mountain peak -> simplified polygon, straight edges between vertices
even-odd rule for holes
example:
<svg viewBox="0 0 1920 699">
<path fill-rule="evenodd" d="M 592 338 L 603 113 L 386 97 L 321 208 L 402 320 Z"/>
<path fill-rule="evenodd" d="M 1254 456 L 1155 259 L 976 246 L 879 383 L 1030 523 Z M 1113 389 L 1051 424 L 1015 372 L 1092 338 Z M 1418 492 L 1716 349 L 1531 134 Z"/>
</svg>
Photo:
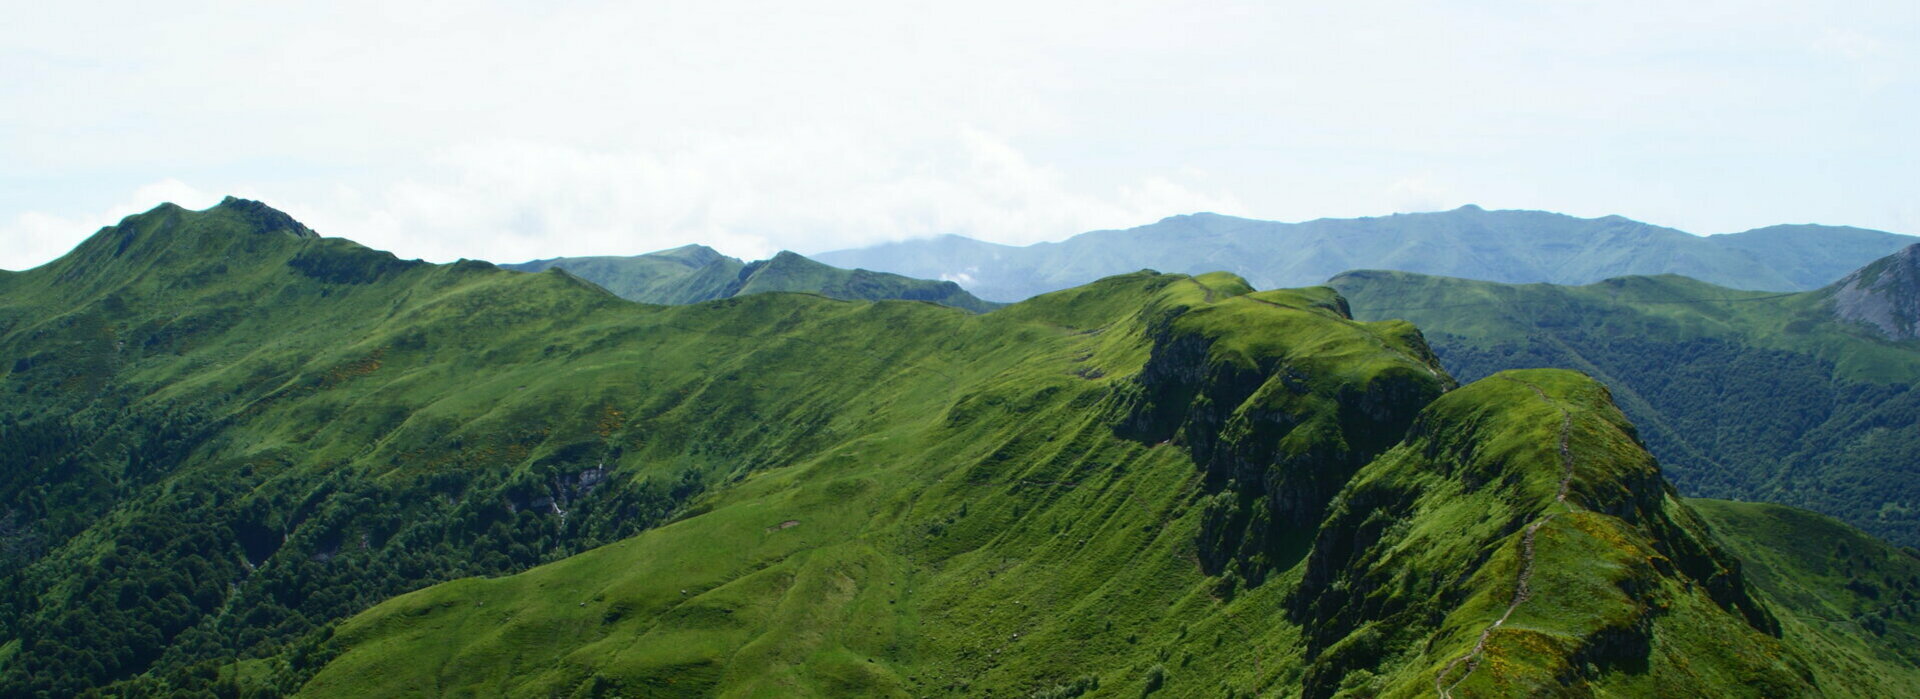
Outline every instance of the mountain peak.
<svg viewBox="0 0 1920 699">
<path fill-rule="evenodd" d="M 65 255 L 47 265 L 62 281 L 123 279 L 153 265 L 172 265 L 177 270 L 238 251 L 251 254 L 299 239 L 318 239 L 319 235 L 287 214 L 263 203 L 229 196 L 215 206 L 195 211 L 167 201 L 141 213 L 126 216 L 113 225 L 103 227 Z"/>
<path fill-rule="evenodd" d="M 643 256 L 670 259 L 694 268 L 703 267 L 729 258 L 713 248 L 700 244 L 689 244 L 679 247 L 648 253 Z"/>
<path fill-rule="evenodd" d="M 1889 338 L 1900 340 L 1920 339 L 1920 244 L 1913 244 L 1870 264 L 1846 276 L 1831 287 L 1834 313 L 1844 319 L 1873 326 Z"/>
<path fill-rule="evenodd" d="M 258 201 L 228 196 L 210 210 L 228 212 L 238 216 L 250 223 L 259 232 L 284 231 L 303 238 L 318 238 L 318 234 L 286 213 Z"/>
<path fill-rule="evenodd" d="M 738 278 L 741 284 L 748 284 L 756 277 L 769 274 L 785 276 L 805 274 L 819 274 L 831 269 L 829 266 L 788 250 L 781 250 L 771 257 L 746 264 L 738 273 Z M 775 287 L 785 290 L 786 283 L 777 283 Z"/>
<path fill-rule="evenodd" d="M 792 264 L 803 262 L 813 262 L 811 259 L 789 250 L 780 250 L 773 256 L 765 261 L 769 263 Z"/>
</svg>

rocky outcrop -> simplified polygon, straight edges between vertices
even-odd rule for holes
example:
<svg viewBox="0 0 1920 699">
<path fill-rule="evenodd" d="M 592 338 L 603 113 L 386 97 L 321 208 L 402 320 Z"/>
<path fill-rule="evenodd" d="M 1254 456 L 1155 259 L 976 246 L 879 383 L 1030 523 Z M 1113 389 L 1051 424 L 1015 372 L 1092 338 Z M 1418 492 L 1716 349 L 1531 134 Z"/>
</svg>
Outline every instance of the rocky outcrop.
<svg viewBox="0 0 1920 699">
<path fill-rule="evenodd" d="M 1115 430 L 1123 436 L 1150 443 L 1174 442 L 1185 446 L 1215 492 L 1207 501 L 1197 548 L 1202 567 L 1213 575 L 1232 570 L 1252 585 L 1297 556 L 1301 533 L 1311 531 L 1326 513 L 1326 507 L 1358 468 L 1398 441 L 1423 406 L 1441 394 L 1450 382 L 1430 365 L 1430 354 L 1415 334 L 1412 347 L 1399 347 L 1377 336 L 1375 328 L 1349 320 L 1343 300 L 1336 296 L 1294 306 L 1254 299 L 1187 312 L 1170 311 L 1152 324 L 1153 344 L 1149 360 L 1130 386 L 1129 407 Z M 1385 358 L 1374 371 L 1334 375 L 1318 356 L 1298 350 L 1287 335 L 1302 334 L 1298 323 L 1266 324 L 1265 320 L 1286 315 L 1313 317 L 1325 326 L 1313 328 L 1314 342 L 1326 342 L 1323 333 L 1369 345 Z M 1203 313 L 1230 314 L 1231 322 L 1193 317 Z M 1262 350 L 1249 355 L 1247 345 Z"/>
<path fill-rule="evenodd" d="M 284 232 L 301 238 L 313 238 L 320 237 L 317 233 L 289 215 L 258 201 L 227 196 L 215 209 L 234 213 L 252 225 L 253 229 L 259 232 Z"/>
<path fill-rule="evenodd" d="M 1855 271 L 1829 287 L 1833 313 L 1842 319 L 1871 326 L 1887 337 L 1897 340 L 1920 340 L 1920 244 L 1915 244 Z"/>
</svg>

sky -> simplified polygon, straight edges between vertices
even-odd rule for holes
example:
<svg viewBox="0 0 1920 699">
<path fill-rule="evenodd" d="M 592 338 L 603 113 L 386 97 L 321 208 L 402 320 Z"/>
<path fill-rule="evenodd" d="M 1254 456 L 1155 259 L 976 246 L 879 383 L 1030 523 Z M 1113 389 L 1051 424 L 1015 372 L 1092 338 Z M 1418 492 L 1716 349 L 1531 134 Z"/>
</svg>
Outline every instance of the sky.
<svg viewBox="0 0 1920 699">
<path fill-rule="evenodd" d="M 411 258 L 508 262 L 565 255 L 634 254 L 698 242 L 750 259 L 784 249 L 808 253 L 949 233 L 1019 245 L 1200 211 L 1285 221 L 1483 206 L 1629 217 L 1707 235 L 1781 223 L 1836 223 L 1920 235 L 1920 2 L 1503 2 L 808 2 L 486 2 L 168 3 L 0 1 L 0 269 L 27 269 L 55 258 L 101 227 L 165 201 L 202 209 L 229 194 L 266 201 L 319 230 Z"/>
</svg>

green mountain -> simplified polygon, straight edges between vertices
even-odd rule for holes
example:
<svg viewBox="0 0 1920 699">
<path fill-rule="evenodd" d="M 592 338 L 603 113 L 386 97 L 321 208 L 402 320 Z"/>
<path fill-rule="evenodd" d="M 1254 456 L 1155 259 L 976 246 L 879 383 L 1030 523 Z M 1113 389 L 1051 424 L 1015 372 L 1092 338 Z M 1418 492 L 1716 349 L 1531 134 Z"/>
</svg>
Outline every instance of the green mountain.
<svg viewBox="0 0 1920 699">
<path fill-rule="evenodd" d="M 1910 335 L 1912 312 L 1919 297 L 1920 245 L 1880 260 L 1824 289 L 1787 295 L 1738 291 L 1676 276 L 1618 278 L 1587 286 L 1509 285 L 1395 272 L 1353 271 L 1329 282 L 1346 296 L 1360 319 L 1404 318 L 1422 326 L 1445 366 L 1464 380 L 1512 368 L 1572 366 L 1608 384 L 1681 491 L 1709 497 L 1778 502 L 1824 512 L 1904 545 L 1920 545 L 1920 422 L 1920 346 Z"/>
<path fill-rule="evenodd" d="M 1911 652 L 1920 563 L 1843 525 L 1787 509 L 1681 501 L 1600 383 L 1563 369 L 1506 372 L 1457 388 L 1410 323 L 1357 323 L 1329 288 L 1256 292 L 1235 275 L 1122 274 L 980 315 L 931 304 L 768 292 L 676 307 L 630 303 L 571 275 L 411 262 L 312 232 L 257 202 L 230 200 L 201 213 L 166 205 L 107 228 L 53 264 L 0 279 L 0 595 L 0 696 L 539 695 L 1133 695 L 1470 696 L 1530 693 L 1888 696 L 1920 683 Z M 1828 556 L 1798 540 L 1803 521 L 1847 550 Z"/>
<path fill-rule="evenodd" d="M 1854 228 L 1806 225 L 1770 227 L 1739 233 L 1701 237 L 1616 216 L 1586 219 L 1538 211 L 1488 211 L 1470 205 L 1453 211 L 1290 223 L 1253 220 L 1207 213 L 1171 217 L 1147 226 L 1085 233 L 1061 242 L 1012 247 L 952 236 L 816 254 L 826 264 L 876 269 L 920 278 L 955 279 L 985 299 L 1012 301 L 1144 267 L 1193 274 L 1222 270 L 1241 275 L 1258 288 L 1309 286 L 1352 269 L 1387 269 L 1514 283 L 1584 284 L 1624 275 L 1679 274 L 1734 288 L 1785 291 L 1816 289 L 1853 269 L 1917 241 L 1914 237 Z"/>
<path fill-rule="evenodd" d="M 508 269 L 535 273 L 556 267 L 604 287 L 623 298 L 639 302 L 677 305 L 772 291 L 814 293 L 841 300 L 919 300 L 985 313 L 1001 305 L 980 300 L 951 281 L 934 281 L 860 269 L 843 269 L 823 264 L 786 250 L 769 259 L 748 263 L 700 245 L 689 246 L 629 257 L 587 257 L 555 258 L 501 266 Z"/>
<path fill-rule="evenodd" d="M 1542 694 L 1870 695 L 1904 690 L 1916 677 L 1911 648 L 1920 560 L 1830 523 L 1861 550 L 1839 568 L 1796 550 L 1766 561 L 1783 594 L 1770 598 L 1720 546 L 1706 518 L 1672 494 L 1601 386 L 1568 371 L 1505 373 L 1445 395 L 1416 416 L 1406 439 L 1353 472 L 1310 539 L 1287 542 L 1291 527 L 1271 528 L 1266 492 L 1209 487 L 1180 449 L 1137 443 L 1094 447 L 1111 435 L 1103 428 L 1060 437 L 1061 446 L 1019 429 L 993 448 L 930 462 L 912 443 L 951 429 L 925 424 L 751 478 L 702 502 L 699 515 L 517 576 L 450 582 L 389 601 L 343 624 L 329 643 L 340 652 L 302 690 L 314 696 L 445 694 L 963 696 L 1121 694 L 1465 696 Z M 1277 366 L 1224 431 L 1268 413 L 1264 387 L 1320 378 L 1308 368 Z M 1090 394 L 1069 388 L 1031 407 L 1030 422 L 1050 422 Z M 1240 556 L 1210 576 L 1207 557 L 1221 539 L 1238 540 Z M 1181 428 L 1208 431 L 1210 403 L 1198 395 Z M 1270 556 L 1266 580 L 1255 583 L 1237 563 Z M 1740 535 L 1763 541 L 1798 531 L 1745 526 Z M 1837 582 L 1856 568 L 1874 573 L 1872 583 Z M 1727 519 L 1753 515 L 1733 504 Z"/>
</svg>

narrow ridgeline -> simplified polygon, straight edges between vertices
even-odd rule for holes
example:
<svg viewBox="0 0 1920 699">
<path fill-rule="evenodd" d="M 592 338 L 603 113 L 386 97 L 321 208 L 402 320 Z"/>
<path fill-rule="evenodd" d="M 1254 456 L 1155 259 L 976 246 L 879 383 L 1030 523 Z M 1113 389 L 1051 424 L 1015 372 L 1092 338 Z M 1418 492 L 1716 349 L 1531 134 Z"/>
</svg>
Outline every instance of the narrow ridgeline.
<svg viewBox="0 0 1920 699">
<path fill-rule="evenodd" d="M 903 300 L 924 301 L 983 313 L 1003 305 L 980 300 L 951 281 L 935 281 L 861 269 L 845 269 L 827 265 L 786 250 L 766 260 L 745 262 L 700 245 L 689 246 L 629 257 L 580 257 L 554 258 L 502 266 L 507 269 L 535 272 L 558 268 L 602 286 L 623 298 L 644 303 L 687 304 L 757 293 L 776 292 L 812 293 L 841 300 Z"/>
</svg>

